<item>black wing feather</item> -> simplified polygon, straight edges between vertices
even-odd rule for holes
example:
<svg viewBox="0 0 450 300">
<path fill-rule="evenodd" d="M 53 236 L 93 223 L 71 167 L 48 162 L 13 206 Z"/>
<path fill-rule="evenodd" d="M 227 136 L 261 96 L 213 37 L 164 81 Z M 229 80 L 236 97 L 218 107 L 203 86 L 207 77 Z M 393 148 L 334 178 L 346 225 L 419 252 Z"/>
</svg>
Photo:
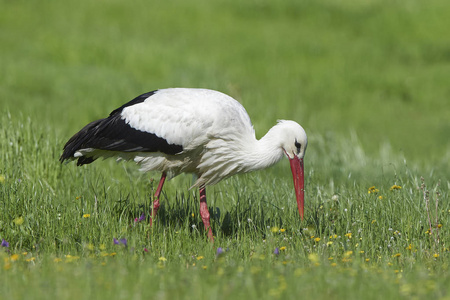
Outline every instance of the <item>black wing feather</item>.
<svg viewBox="0 0 450 300">
<path fill-rule="evenodd" d="M 153 133 L 138 130 L 130 126 L 121 116 L 121 111 L 126 107 L 140 103 L 155 93 L 154 91 L 139 96 L 127 103 L 117 109 L 113 110 L 108 118 L 97 120 L 88 124 L 77 133 L 65 144 L 63 153 L 60 158 L 61 162 L 68 159 L 73 159 L 75 152 L 81 149 L 91 148 L 101 150 L 125 152 L 160 152 L 173 155 L 183 151 L 182 145 L 170 144 L 163 138 L 159 137 Z M 95 160 L 95 158 L 82 156 L 78 158 L 77 165 L 89 164 Z"/>
</svg>

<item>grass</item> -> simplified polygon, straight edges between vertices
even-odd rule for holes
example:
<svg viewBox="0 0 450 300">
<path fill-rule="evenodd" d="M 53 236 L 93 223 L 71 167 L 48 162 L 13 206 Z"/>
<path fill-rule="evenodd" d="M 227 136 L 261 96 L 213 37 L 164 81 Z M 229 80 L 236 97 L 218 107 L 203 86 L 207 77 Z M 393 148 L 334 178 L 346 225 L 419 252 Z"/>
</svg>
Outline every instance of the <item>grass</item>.
<svg viewBox="0 0 450 300">
<path fill-rule="evenodd" d="M 421 298 L 445 299 L 449 297 L 449 145 L 448 75 L 450 66 L 446 39 L 450 9 L 446 1 L 412 2 L 358 1 L 207 2 L 198 0 L 157 3 L 136 2 L 133 6 L 119 2 L 2 2 L 0 42 L 0 112 L 0 238 L 6 241 L 0 249 L 0 298 L 127 298 L 196 299 L 240 297 L 257 298 L 334 298 L 338 299 Z M 197 190 L 188 190 L 192 178 L 181 175 L 166 184 L 156 226 L 148 228 L 149 196 L 156 187 L 159 174 L 141 174 L 133 164 L 105 160 L 78 169 L 74 164 L 60 165 L 58 159 L 64 142 L 84 124 L 104 115 L 141 92 L 169 86 L 206 87 L 221 90 L 239 99 L 250 113 L 259 137 L 279 118 L 296 119 L 308 130 L 309 142 L 306 160 L 306 220 L 299 220 L 287 161 L 262 172 L 236 176 L 206 190 L 216 242 L 210 245 L 202 227 Z M 114 243 L 114 239 L 126 239 L 127 245 Z M 144 212 L 147 220 L 135 222 Z"/>
<path fill-rule="evenodd" d="M 14 166 L 6 165 L 2 172 L 1 237 L 11 244 L 0 251 L 3 261 L 2 277 L 6 278 L 1 293 L 8 298 L 37 298 L 58 297 L 105 298 L 119 294 L 126 298 L 143 298 L 154 297 L 169 298 L 286 297 L 291 298 L 300 293 L 310 297 L 319 295 L 323 297 L 378 298 L 380 292 L 387 297 L 447 297 L 449 243 L 448 218 L 450 211 L 448 200 L 448 188 L 433 175 L 426 178 L 433 232 L 429 233 L 426 204 L 419 176 L 400 160 L 393 161 L 398 167 L 396 173 L 375 179 L 377 191 L 368 192 L 370 186 L 355 179 L 338 184 L 326 176 L 317 174 L 313 166 L 320 163 L 314 160 L 309 168 L 307 184 L 307 212 L 305 221 L 300 221 L 287 172 L 288 166 L 284 163 L 267 171 L 232 178 L 208 190 L 216 242 L 213 246 L 208 242 L 198 215 L 198 200 L 195 191 L 187 191 L 190 179 L 186 176 L 176 178 L 166 186 L 163 204 L 155 227 L 148 228 L 148 219 L 137 223 L 134 219 L 149 211 L 148 194 L 155 186 L 132 165 L 104 161 L 88 167 L 77 168 L 73 165 L 60 166 L 56 158 L 61 140 L 55 137 L 44 137 L 47 130 L 37 129 L 29 119 L 16 123 L 4 117 L 2 121 L 1 139 L 2 161 L 11 162 L 14 156 Z M 345 165 L 330 165 L 329 173 L 339 173 Z M 127 245 L 113 243 L 114 238 L 126 238 Z M 437 215 L 434 206 L 437 190 L 440 194 Z M 337 153 L 354 156 L 342 147 Z M 219 247 L 223 249 L 223 254 L 216 255 Z M 389 190 L 395 184 L 402 188 Z M 273 254 L 277 247 L 280 254 Z M 343 156 L 336 160 L 345 161 Z M 374 164 L 370 168 L 380 168 Z"/>
</svg>

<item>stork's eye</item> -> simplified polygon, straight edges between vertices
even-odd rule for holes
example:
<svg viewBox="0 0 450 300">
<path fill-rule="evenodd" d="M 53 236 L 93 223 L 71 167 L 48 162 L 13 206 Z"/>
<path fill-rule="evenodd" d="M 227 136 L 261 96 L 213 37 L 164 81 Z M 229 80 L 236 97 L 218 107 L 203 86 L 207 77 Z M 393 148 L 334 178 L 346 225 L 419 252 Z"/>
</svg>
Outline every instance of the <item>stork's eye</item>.
<svg viewBox="0 0 450 300">
<path fill-rule="evenodd" d="M 295 146 L 297 149 L 297 154 L 300 153 L 301 148 L 301 144 L 299 142 L 295 141 Z"/>
</svg>

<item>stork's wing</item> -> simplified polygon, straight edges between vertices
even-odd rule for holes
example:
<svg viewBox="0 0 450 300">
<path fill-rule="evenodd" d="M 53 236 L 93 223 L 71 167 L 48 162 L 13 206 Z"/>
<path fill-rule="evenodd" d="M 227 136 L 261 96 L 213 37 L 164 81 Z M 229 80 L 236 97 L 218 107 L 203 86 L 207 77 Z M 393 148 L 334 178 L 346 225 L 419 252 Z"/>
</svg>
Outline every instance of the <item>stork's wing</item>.
<svg viewBox="0 0 450 300">
<path fill-rule="evenodd" d="M 236 135 L 240 131 L 248 131 L 254 135 L 254 131 L 249 116 L 242 105 L 231 97 L 216 91 L 201 89 L 193 89 L 173 88 L 158 91 L 141 103 L 126 107 L 122 110 L 121 115 L 125 122 L 134 129 L 155 134 L 165 140 L 170 144 L 180 145 L 185 149 L 191 149 L 207 142 L 210 137 L 224 136 L 227 131 L 233 131 Z"/>
<path fill-rule="evenodd" d="M 113 111 L 108 118 L 98 120 L 88 124 L 67 142 L 60 160 L 72 159 L 77 151 L 85 149 L 93 149 L 123 152 L 160 152 L 170 155 L 174 155 L 186 149 L 192 149 L 206 143 L 209 135 L 218 135 L 222 131 L 246 128 L 253 130 L 248 116 L 244 108 L 237 101 L 226 95 L 214 91 L 198 89 L 167 89 L 143 94 Z M 78 164 L 91 163 L 93 159 L 80 158 Z M 246 126 L 241 126 L 243 122 Z"/>
</svg>

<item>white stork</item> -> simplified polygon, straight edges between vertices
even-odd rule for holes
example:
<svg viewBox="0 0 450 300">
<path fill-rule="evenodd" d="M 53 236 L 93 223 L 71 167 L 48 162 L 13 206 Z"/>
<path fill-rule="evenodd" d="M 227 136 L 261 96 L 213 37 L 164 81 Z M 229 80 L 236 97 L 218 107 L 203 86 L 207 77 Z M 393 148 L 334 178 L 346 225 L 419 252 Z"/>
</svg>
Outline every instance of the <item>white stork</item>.
<svg viewBox="0 0 450 300">
<path fill-rule="evenodd" d="M 261 139 L 257 141 L 251 121 L 245 109 L 238 101 L 220 92 L 205 89 L 171 88 L 149 92 L 141 95 L 111 112 L 109 117 L 91 122 L 72 137 L 65 145 L 60 161 L 77 159 L 77 165 L 89 164 L 98 158 L 116 157 L 120 159 L 132 160 L 141 165 L 141 171 L 157 170 L 163 173 L 155 194 L 150 224 L 155 217 L 159 206 L 159 198 L 165 180 L 184 172 L 194 174 L 196 180 L 192 187 L 198 187 L 200 195 L 200 213 L 209 238 L 213 240 L 209 219 L 210 215 L 207 207 L 205 186 L 215 184 L 225 178 L 238 173 L 243 173 L 266 168 L 276 163 L 285 155 L 290 161 L 299 213 L 303 220 L 304 210 L 304 176 L 303 159 L 307 146 L 307 137 L 303 128 L 294 121 L 281 120 Z"/>
</svg>

